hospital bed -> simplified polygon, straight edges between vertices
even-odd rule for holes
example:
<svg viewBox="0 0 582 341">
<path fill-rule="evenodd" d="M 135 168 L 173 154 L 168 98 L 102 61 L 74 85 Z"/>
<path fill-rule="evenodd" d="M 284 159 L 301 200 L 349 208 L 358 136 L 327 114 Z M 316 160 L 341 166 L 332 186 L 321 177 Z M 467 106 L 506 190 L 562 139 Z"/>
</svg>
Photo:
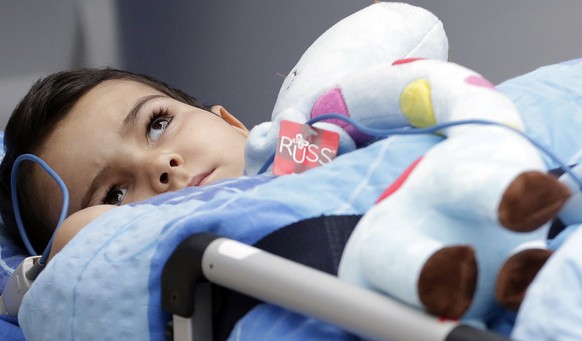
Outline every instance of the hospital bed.
<svg viewBox="0 0 582 341">
<path fill-rule="evenodd" d="M 306 331 L 315 326 L 316 332 L 321 332 L 320 326 L 338 323 L 351 333 L 338 333 L 341 339 L 350 339 L 345 335 L 361 334 L 376 338 L 453 340 L 470 335 L 468 339 L 496 340 L 504 337 L 452 321 L 441 321 L 380 295 L 343 282 L 328 274 L 334 270 L 313 270 L 271 255 L 277 250 L 260 251 L 247 245 L 260 245 L 261 238 L 300 219 L 287 208 L 280 210 L 291 198 L 279 198 L 281 191 L 296 191 L 297 186 L 292 177 L 271 178 L 261 176 L 240 179 L 231 187 L 217 186 L 154 198 L 142 205 L 120 207 L 87 227 L 43 272 L 26 297 L 18 321 L 28 335 L 56 335 L 64 339 L 79 338 L 97 330 L 106 337 L 118 333 L 129 338 L 163 338 L 167 330 L 167 323 L 172 319 L 174 339 L 198 337 L 192 334 L 209 330 L 211 314 L 204 313 L 210 304 L 209 296 L 192 290 L 194 286 L 221 292 L 228 288 L 273 304 L 258 304 L 236 321 L 233 332 L 264 331 L 269 335 L 274 335 L 270 328 L 297 323 Z M 576 126 L 582 126 L 582 109 L 580 104 L 582 60 L 574 60 L 541 68 L 531 73 L 503 83 L 498 88 L 514 99 L 521 111 L 533 118 L 528 125 L 528 133 L 549 146 L 563 159 L 573 161 L 582 147 Z M 393 162 L 381 164 L 381 178 L 394 179 L 404 167 L 440 139 L 434 135 L 391 140 L 393 149 L 382 143 L 373 144 L 375 160 L 383 151 Z M 337 186 L 327 187 L 323 177 L 337 184 L 340 180 L 347 186 L 357 187 L 357 176 L 335 176 L 329 168 L 323 167 L 306 173 L 314 182 L 301 182 L 318 193 L 298 203 L 294 210 L 309 210 L 317 205 L 342 206 L 336 197 Z M 147 226 L 154 240 L 160 236 L 174 241 L 167 250 L 158 244 L 155 251 L 145 247 L 130 254 L 125 250 L 114 248 L 116 241 L 136 240 L 140 245 L 150 245 L 143 235 L 143 230 L 133 230 L 140 225 Z M 200 203 L 190 203 L 192 213 L 183 212 L 175 218 L 168 218 L 173 209 L 166 201 L 180 204 L 188 197 L 200 199 Z M 91 311 L 91 315 L 118 322 L 104 330 L 94 319 L 84 316 Z M 236 193 L 243 211 L 237 215 L 225 192 Z M 215 239 L 215 235 L 201 234 L 202 243 L 193 241 L 190 236 L 202 232 L 211 232 L 228 239 Z M 240 227 L 254 225 L 263 230 L 260 234 L 244 233 Z M 209 216 L 216 208 L 225 208 L 233 215 Z M 105 237 L 91 235 L 91 230 L 99 229 L 102 236 L 111 224 L 112 233 Z M 152 260 L 146 265 L 130 263 L 138 257 Z M 391 321 L 397 328 L 381 328 L 384 321 Z M 351 165 L 372 164 L 371 160 L 361 160 Z M 162 228 L 167 221 L 176 229 Z M 349 158 L 338 158 L 335 162 L 349 162 Z M 49 323 L 35 323 L 41 316 Z M 249 328 L 249 322 L 257 323 L 257 329 Z M 180 259 L 183 253 L 197 256 Z M 123 312 L 125 317 L 111 313 L 116 310 Z M 148 283 L 144 284 L 135 277 L 148 279 Z M 314 318 L 299 319 L 302 313 Z M 193 251 L 190 244 L 196 244 L 200 249 Z M 305 298 L 307 305 L 301 305 L 300 297 Z M 265 274 L 263 266 L 274 272 Z M 287 309 L 278 310 L 275 305 L 281 305 Z M 207 287 L 205 280 L 216 283 Z M 2 255 L 9 249 L 4 244 Z M 273 285 L 266 284 L 269 280 L 276 281 Z M 378 316 L 380 320 L 373 320 L 370 316 Z M 278 316 L 275 320 L 261 319 Z M 123 235 L 114 231 L 123 230 Z"/>
<path fill-rule="evenodd" d="M 358 335 L 374 339 L 409 340 L 502 340 L 511 333 L 515 321 L 509 317 L 503 335 L 458 322 L 438 319 L 383 295 L 340 280 L 335 276 L 342 249 L 349 232 L 343 234 L 330 264 L 323 265 L 309 251 L 327 244 L 316 244 L 297 249 L 302 258 L 263 244 L 265 239 L 298 222 L 324 216 L 364 215 L 385 188 L 394 182 L 407 167 L 444 138 L 437 135 L 420 135 L 413 137 L 392 137 L 338 158 L 328 167 L 319 167 L 303 174 L 276 178 L 268 176 L 243 177 L 200 188 L 190 188 L 152 198 L 142 203 L 122 206 L 98 218 L 84 229 L 48 264 L 24 298 L 18 318 L 3 317 L 0 334 L 5 339 L 85 339 L 97 336 L 106 339 L 163 339 L 169 334 L 176 340 L 196 339 L 289 340 L 322 339 L 352 340 Z M 524 117 L 527 134 L 552 150 L 556 156 L 569 163 L 580 163 L 582 145 L 578 127 L 582 127 L 582 59 L 544 67 L 501 84 L 496 88 L 513 100 Z M 547 280 L 548 275 L 559 279 L 563 263 L 550 262 L 541 273 L 517 318 L 517 328 L 527 325 L 535 334 L 518 333 L 520 339 L 545 339 L 548 331 L 575 333 L 573 329 L 554 329 L 550 326 L 573 325 L 580 307 L 572 306 L 562 309 L 570 314 L 545 316 L 540 299 L 558 293 L 561 284 L 570 284 L 568 295 L 575 297 L 582 287 L 575 276 L 565 276 L 562 283 Z M 12 270 L 28 255 L 5 234 L 0 236 L 0 278 L 4 284 Z M 234 298 L 234 303 L 217 318 L 214 308 Z M 551 303 L 560 307 L 575 300 L 568 298 Z M 577 234 L 559 234 L 565 244 Z M 547 169 L 558 167 L 552 158 L 546 158 Z M 571 248 L 555 246 L 558 255 Z M 240 302 L 248 304 L 242 311 L 236 311 Z"/>
</svg>

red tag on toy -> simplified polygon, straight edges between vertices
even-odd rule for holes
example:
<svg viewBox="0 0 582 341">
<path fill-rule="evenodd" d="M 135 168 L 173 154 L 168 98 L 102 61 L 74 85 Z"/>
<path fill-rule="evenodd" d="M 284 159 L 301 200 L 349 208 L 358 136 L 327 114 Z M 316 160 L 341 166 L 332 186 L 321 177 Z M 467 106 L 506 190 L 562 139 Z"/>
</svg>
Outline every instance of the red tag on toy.
<svg viewBox="0 0 582 341">
<path fill-rule="evenodd" d="M 278 175 L 300 173 L 304 171 L 318 166 L 327 164 L 336 157 L 339 144 L 339 134 L 335 132 L 290 121 L 281 121 L 279 136 L 274 161 L 273 174 Z"/>
</svg>

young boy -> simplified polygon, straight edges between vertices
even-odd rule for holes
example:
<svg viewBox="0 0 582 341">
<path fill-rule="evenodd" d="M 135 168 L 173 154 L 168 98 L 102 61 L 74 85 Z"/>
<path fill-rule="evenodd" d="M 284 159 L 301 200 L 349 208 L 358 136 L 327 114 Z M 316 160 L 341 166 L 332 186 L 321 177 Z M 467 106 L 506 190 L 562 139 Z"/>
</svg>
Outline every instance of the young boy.
<svg viewBox="0 0 582 341">
<path fill-rule="evenodd" d="M 69 214 L 100 204 L 119 205 L 139 201 L 164 192 L 178 190 L 188 186 L 201 186 L 218 180 L 242 175 L 244 166 L 244 146 L 248 132 L 244 125 L 221 106 L 205 107 L 184 93 L 148 76 L 108 68 L 104 69 L 84 69 L 57 73 L 40 80 L 33 86 L 14 111 L 5 129 L 5 144 L 6 154 L 0 166 L 0 212 L 9 231 L 18 240 L 11 199 L 10 180 L 12 166 L 19 155 L 32 153 L 44 160 L 65 182 L 70 195 Z M 18 192 L 22 218 L 33 247 L 38 250 L 44 249 L 55 227 L 61 208 L 62 197 L 54 181 L 43 171 L 31 162 L 25 162 L 18 173 Z"/>
</svg>

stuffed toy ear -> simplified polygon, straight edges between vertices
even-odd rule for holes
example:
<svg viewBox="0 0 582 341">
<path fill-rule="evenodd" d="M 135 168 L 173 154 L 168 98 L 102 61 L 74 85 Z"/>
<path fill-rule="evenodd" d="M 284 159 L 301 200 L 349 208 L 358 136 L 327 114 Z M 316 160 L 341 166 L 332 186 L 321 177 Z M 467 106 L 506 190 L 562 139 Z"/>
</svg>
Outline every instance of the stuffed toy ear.
<svg viewBox="0 0 582 341">
<path fill-rule="evenodd" d="M 448 41 L 442 23 L 435 15 L 421 8 L 402 3 L 380 2 L 369 6 L 349 16 L 337 23 L 321 35 L 306 51 L 284 81 L 278 96 L 272 115 L 272 119 L 289 107 L 304 113 L 309 113 L 313 104 L 313 97 L 349 73 L 382 63 L 390 63 L 400 59 L 413 58 L 448 60 Z"/>
</svg>

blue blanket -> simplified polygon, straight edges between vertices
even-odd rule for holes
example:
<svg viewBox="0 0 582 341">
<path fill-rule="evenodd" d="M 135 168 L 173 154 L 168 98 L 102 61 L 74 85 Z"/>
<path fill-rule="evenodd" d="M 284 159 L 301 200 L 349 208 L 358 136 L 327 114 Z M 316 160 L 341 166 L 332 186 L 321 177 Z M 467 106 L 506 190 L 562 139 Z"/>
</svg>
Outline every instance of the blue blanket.
<svg viewBox="0 0 582 341">
<path fill-rule="evenodd" d="M 512 337 L 517 340 L 582 340 L 582 326 L 580 322 L 582 317 L 582 254 L 579 249 L 582 242 L 582 231 L 579 224 L 572 224 L 563 232 L 550 242 L 550 247 L 557 250 L 544 266 L 530 287 L 520 310 L 517 321 L 514 327 Z M 582 109 L 582 60 L 575 60 L 558 66 L 542 68 L 539 72 L 539 77 L 545 82 L 534 82 L 530 88 L 537 93 L 548 93 L 544 97 L 555 98 L 547 101 L 547 106 L 535 110 L 541 115 L 557 112 L 570 118 L 569 122 L 574 128 L 569 130 L 565 125 L 561 127 L 567 135 L 570 130 L 580 131 L 580 113 Z M 560 141 L 560 130 L 554 130 L 554 136 L 548 136 L 548 140 L 555 141 L 561 150 L 569 150 L 573 155 L 569 160 L 571 164 L 582 164 L 582 153 L 579 147 L 580 135 L 572 135 L 573 139 Z M 529 98 L 522 101 L 526 105 L 533 105 L 535 101 Z M 542 123 L 536 123 L 535 129 L 543 130 Z M 560 100 L 552 95 L 560 93 L 564 100 Z M 508 89 L 513 90 L 513 85 L 508 85 Z M 559 143 L 571 144 L 571 146 L 561 145 Z"/>
<path fill-rule="evenodd" d="M 160 279 L 161 268 L 171 252 L 183 238 L 199 231 L 209 231 L 250 244 L 276 229 L 302 219 L 327 214 L 346 214 L 363 213 L 372 205 L 378 196 L 400 173 L 403 168 L 417 158 L 428 148 L 439 141 L 439 137 L 426 135 L 415 137 L 402 137 L 385 140 L 338 158 L 332 164 L 301 174 L 275 178 L 265 176 L 240 178 L 203 188 L 191 188 L 157 197 L 147 202 L 136 205 L 120 207 L 94 221 L 81 232 L 43 271 L 25 298 L 19 318 L 27 339 L 36 339 L 50 335 L 62 340 L 82 340 L 98 335 L 104 339 L 162 339 L 167 316 L 160 309 Z M 313 322 L 313 329 L 328 328 Z M 251 336 L 243 338 L 257 340 Z"/>
<path fill-rule="evenodd" d="M 383 140 L 363 149 L 341 156 L 331 164 L 302 174 L 275 178 L 264 176 L 243 178 L 227 181 L 203 188 L 192 188 L 160 196 L 141 204 L 120 207 L 101 217 L 88 226 L 51 262 L 25 297 L 19 319 L 27 339 L 83 340 L 98 337 L 102 339 L 163 339 L 163 327 L 169 317 L 160 310 L 160 273 L 165 261 L 174 248 L 184 237 L 196 232 L 210 231 L 250 244 L 267 234 L 294 221 L 324 214 L 343 214 L 364 213 L 373 203 L 381 192 L 415 159 L 441 139 L 434 136 L 396 136 Z M 499 89 L 511 97 L 524 115 L 528 134 L 551 149 L 563 160 L 573 159 L 582 146 L 578 127 L 582 127 L 581 83 L 582 77 L 582 59 L 543 68 L 500 85 Z M 353 338 L 338 329 L 269 305 L 260 305 L 244 317 L 235 328 L 231 338 L 239 340 L 306 339 Z M 547 158 L 548 167 L 553 168 L 556 164 Z"/>
</svg>

